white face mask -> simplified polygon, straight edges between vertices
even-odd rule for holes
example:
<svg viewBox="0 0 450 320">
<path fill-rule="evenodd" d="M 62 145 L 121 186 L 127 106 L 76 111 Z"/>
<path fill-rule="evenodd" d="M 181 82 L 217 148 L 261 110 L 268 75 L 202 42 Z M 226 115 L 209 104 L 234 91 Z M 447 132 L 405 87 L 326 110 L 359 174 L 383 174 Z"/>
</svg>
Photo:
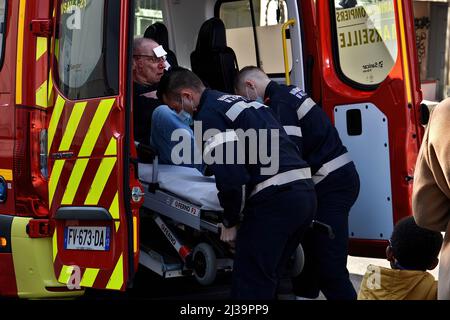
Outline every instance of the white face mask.
<svg viewBox="0 0 450 320">
<path fill-rule="evenodd" d="M 188 126 L 192 126 L 194 121 L 192 116 L 189 112 L 185 111 L 184 106 L 184 100 L 183 97 L 181 101 L 182 103 L 182 110 L 177 114 L 179 118 L 184 124 Z M 193 107 L 193 102 L 191 99 L 191 104 Z"/>
<path fill-rule="evenodd" d="M 254 90 L 254 95 L 253 99 L 252 96 L 251 98 L 248 90 L 248 87 L 246 87 L 246 97 L 251 100 L 254 100 L 262 104 L 264 104 L 264 102 L 263 98 L 259 96 L 255 87 L 252 87 L 253 92 Z"/>
</svg>

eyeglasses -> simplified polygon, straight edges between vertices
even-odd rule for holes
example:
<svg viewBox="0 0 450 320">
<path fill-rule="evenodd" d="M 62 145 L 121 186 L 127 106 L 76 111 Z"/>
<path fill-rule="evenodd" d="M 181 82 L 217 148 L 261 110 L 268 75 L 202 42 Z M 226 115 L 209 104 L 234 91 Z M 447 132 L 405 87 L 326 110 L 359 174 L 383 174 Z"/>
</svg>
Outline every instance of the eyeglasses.
<svg viewBox="0 0 450 320">
<path fill-rule="evenodd" d="M 159 57 L 147 55 L 132 55 L 135 57 L 145 57 L 149 59 L 152 63 L 160 63 L 165 61 L 166 59 L 166 57 L 165 56 Z"/>
</svg>

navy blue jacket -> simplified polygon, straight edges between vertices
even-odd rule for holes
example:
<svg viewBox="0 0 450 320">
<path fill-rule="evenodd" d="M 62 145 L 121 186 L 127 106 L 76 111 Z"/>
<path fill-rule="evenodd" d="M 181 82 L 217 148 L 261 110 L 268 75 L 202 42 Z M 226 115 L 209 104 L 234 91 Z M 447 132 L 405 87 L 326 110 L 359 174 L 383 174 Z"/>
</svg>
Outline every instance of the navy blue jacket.
<svg viewBox="0 0 450 320">
<path fill-rule="evenodd" d="M 223 164 L 218 163 L 208 164 L 216 179 L 219 200 L 224 210 L 224 224 L 229 227 L 235 225 L 238 221 L 244 198 L 244 189 L 247 198 L 256 185 L 268 179 L 277 174 L 296 169 L 307 168 L 307 164 L 301 157 L 301 153 L 280 125 L 273 111 L 263 104 L 248 101 L 240 96 L 230 95 L 217 91 L 206 89 L 201 98 L 199 109 L 195 115 L 194 120 L 202 122 L 202 135 L 213 129 L 219 130 L 212 134 L 213 138 L 208 140 L 204 145 L 203 152 L 204 159 L 206 154 L 216 155 L 223 151 Z M 266 148 L 266 152 L 261 153 L 269 155 L 271 148 L 271 137 L 277 137 L 275 132 L 279 132 L 278 145 L 273 156 L 277 156 L 279 160 L 279 168 L 277 172 L 268 175 L 260 171 L 268 168 L 271 164 L 263 163 L 258 155 L 262 148 Z M 254 144 L 245 143 L 245 151 L 238 154 L 237 149 L 244 144 L 235 141 L 234 138 L 239 137 L 239 132 L 251 132 L 252 128 L 256 132 L 258 139 L 258 143 Z M 245 161 L 237 162 L 238 155 L 245 155 Z M 266 131 L 268 139 L 263 139 Z M 234 161 L 226 161 L 227 157 Z M 210 137 L 204 137 L 205 141 Z M 238 139 L 242 142 L 245 139 Z M 314 188 L 311 181 L 312 190 Z"/>
<path fill-rule="evenodd" d="M 346 153 L 347 149 L 343 145 L 338 133 L 336 129 L 324 111 L 302 90 L 294 86 L 281 85 L 273 81 L 266 87 L 265 98 L 265 102 L 277 115 L 282 126 L 297 126 L 301 128 L 302 138 L 290 136 L 297 144 L 302 152 L 303 159 L 311 166 L 311 170 L 313 175 L 326 163 Z"/>
</svg>

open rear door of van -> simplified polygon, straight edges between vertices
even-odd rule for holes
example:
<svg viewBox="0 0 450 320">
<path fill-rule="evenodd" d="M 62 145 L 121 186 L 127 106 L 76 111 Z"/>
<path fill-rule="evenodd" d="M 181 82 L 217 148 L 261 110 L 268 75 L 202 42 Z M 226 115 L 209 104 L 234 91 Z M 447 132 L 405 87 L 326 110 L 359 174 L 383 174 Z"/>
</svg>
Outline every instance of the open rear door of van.
<svg viewBox="0 0 450 320">
<path fill-rule="evenodd" d="M 52 40 L 52 59 L 50 79 L 49 98 L 52 102 L 49 109 L 48 132 L 49 178 L 49 204 L 51 217 L 57 222 L 53 240 L 53 254 L 55 274 L 59 281 L 75 288 L 88 287 L 102 289 L 125 290 L 134 270 L 138 250 L 137 219 L 130 208 L 129 175 L 129 126 L 130 112 L 127 97 L 127 80 L 129 63 L 126 59 L 129 45 L 127 41 L 129 28 L 127 14 L 130 5 L 128 1 L 112 0 L 85 0 L 79 1 L 59 0 L 54 2 L 54 34 Z"/>
<path fill-rule="evenodd" d="M 414 167 L 424 128 L 419 124 L 421 95 L 418 74 L 412 1 L 392 0 L 371 1 L 367 0 L 350 1 L 332 0 L 316 1 L 317 19 L 319 34 L 319 59 L 321 66 L 322 89 L 322 105 L 334 122 L 344 144 L 348 149 L 357 167 L 361 181 L 361 189 L 359 197 L 351 211 L 349 219 L 349 231 L 351 239 L 350 254 L 366 256 L 384 256 L 385 247 L 397 220 L 412 213 L 411 204 L 411 197 Z"/>
</svg>

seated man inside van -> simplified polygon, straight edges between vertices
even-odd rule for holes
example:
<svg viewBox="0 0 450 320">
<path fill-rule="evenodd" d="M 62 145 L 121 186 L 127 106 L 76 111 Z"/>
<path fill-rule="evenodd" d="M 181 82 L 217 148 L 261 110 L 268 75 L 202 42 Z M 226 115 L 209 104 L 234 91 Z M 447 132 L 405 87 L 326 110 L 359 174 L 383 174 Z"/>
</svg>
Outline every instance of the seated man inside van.
<svg viewBox="0 0 450 320">
<path fill-rule="evenodd" d="M 158 151 L 160 164 L 172 164 L 195 168 L 203 173 L 202 154 L 196 144 L 193 131 L 191 127 L 193 124 L 193 120 L 190 114 L 183 110 L 177 113 L 166 105 L 161 105 L 154 110 L 152 117 L 152 122 L 150 144 Z"/>
</svg>

